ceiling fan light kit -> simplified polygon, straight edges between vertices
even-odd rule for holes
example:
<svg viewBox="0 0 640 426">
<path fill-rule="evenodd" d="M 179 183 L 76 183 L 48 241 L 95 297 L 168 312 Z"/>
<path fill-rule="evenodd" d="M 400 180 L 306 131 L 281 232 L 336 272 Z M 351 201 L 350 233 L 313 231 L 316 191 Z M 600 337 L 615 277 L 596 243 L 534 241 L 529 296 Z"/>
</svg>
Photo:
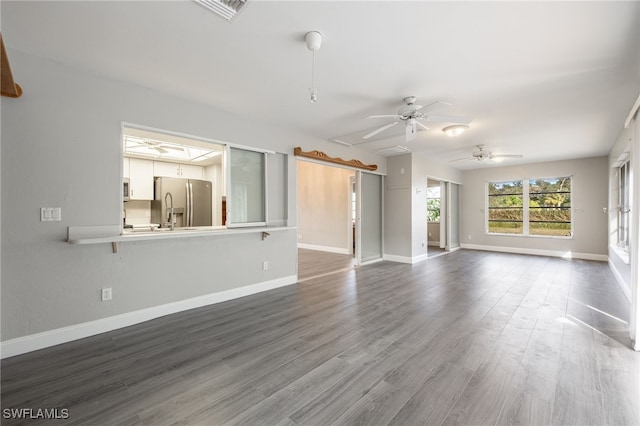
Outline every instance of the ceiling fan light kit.
<svg viewBox="0 0 640 426">
<path fill-rule="evenodd" d="M 465 157 L 457 159 L 451 160 L 448 162 L 456 162 L 466 160 L 473 160 L 483 162 L 481 161 L 487 160 L 496 162 L 500 162 L 507 158 L 523 158 L 523 155 L 519 154 L 497 154 L 484 150 L 485 146 L 483 143 L 476 145 L 477 150 L 473 152 L 471 157 Z"/>
<path fill-rule="evenodd" d="M 313 103 L 317 102 L 317 97 L 318 91 L 315 87 L 315 52 L 320 49 L 322 41 L 322 34 L 317 31 L 311 31 L 305 34 L 305 38 L 306 44 L 308 49 L 312 51 L 312 67 L 311 86 L 309 89 L 310 97 L 310 101 Z"/>
<path fill-rule="evenodd" d="M 448 126 L 442 129 L 445 134 L 450 137 L 454 137 L 458 136 L 463 133 L 463 132 L 469 128 L 469 126 L 464 124 L 457 124 L 449 126 Z"/>
</svg>

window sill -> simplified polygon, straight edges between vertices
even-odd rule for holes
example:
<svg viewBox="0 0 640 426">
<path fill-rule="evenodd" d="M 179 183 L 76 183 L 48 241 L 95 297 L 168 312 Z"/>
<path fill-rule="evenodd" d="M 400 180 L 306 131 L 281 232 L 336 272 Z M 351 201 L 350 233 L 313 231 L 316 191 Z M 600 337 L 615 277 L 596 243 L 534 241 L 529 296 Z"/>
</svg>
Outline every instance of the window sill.
<svg viewBox="0 0 640 426">
<path fill-rule="evenodd" d="M 630 256 L 628 251 L 616 245 L 610 245 L 609 247 L 611 251 L 615 252 L 618 257 L 626 264 L 629 265 L 630 263 Z"/>
<path fill-rule="evenodd" d="M 503 233 L 493 233 L 485 232 L 485 235 L 490 236 L 507 236 L 511 237 L 530 238 L 554 239 L 569 240 L 573 240 L 574 236 L 561 236 L 539 235 L 525 235 L 521 234 Z"/>
</svg>

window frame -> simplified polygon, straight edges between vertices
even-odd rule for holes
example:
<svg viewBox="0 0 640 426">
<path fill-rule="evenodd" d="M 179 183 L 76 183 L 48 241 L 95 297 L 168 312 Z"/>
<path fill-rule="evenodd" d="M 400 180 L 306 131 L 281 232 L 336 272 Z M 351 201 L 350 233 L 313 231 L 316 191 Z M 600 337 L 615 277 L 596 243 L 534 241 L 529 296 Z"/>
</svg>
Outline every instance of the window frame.
<svg viewBox="0 0 640 426">
<path fill-rule="evenodd" d="M 525 203 L 525 185 L 527 181 L 526 179 L 509 179 L 511 180 L 489 181 L 485 181 L 485 232 L 487 235 L 520 236 L 525 236 L 526 227 L 528 223 L 525 219 L 525 214 L 528 214 L 528 204 Z M 490 222 L 490 212 L 491 208 L 489 200 L 490 200 L 489 187 L 490 184 L 498 184 L 511 183 L 522 182 L 522 194 L 520 194 L 522 198 L 522 204 L 521 208 L 522 212 L 522 232 L 518 233 L 495 232 L 491 232 L 489 224 Z M 506 194 L 509 195 L 519 195 L 517 194 Z M 513 220 L 512 222 L 517 222 L 517 220 Z M 503 197 L 505 194 L 501 194 Z"/>
<path fill-rule="evenodd" d="M 485 181 L 485 234 L 495 236 L 505 236 L 534 238 L 573 239 L 575 231 L 574 224 L 574 208 L 573 204 L 574 196 L 574 190 L 575 174 L 570 174 L 563 176 L 539 177 L 531 178 L 527 177 L 514 179 L 507 179 L 496 181 Z M 530 181 L 534 180 L 547 180 L 560 179 L 563 178 L 569 178 L 571 183 L 571 188 L 569 194 L 571 205 L 567 208 L 571 211 L 570 230 L 570 235 L 565 236 L 561 235 L 545 235 L 531 234 L 530 229 Z M 489 229 L 489 213 L 490 209 L 489 196 L 489 184 L 506 183 L 508 182 L 522 182 L 522 220 L 523 224 L 522 229 L 522 233 L 511 233 L 491 232 Z"/>
<path fill-rule="evenodd" d="M 526 180 L 527 202 L 527 228 L 528 236 L 535 237 L 539 237 L 571 239 L 573 237 L 574 229 L 574 225 L 573 221 L 574 217 L 573 210 L 573 187 L 574 179 L 573 175 L 569 175 L 565 176 L 541 177 L 533 178 L 529 178 Z M 570 206 L 564 209 L 568 209 L 572 218 L 568 223 L 570 224 L 569 235 L 549 235 L 531 234 L 531 229 L 530 225 L 531 223 L 530 204 L 531 198 L 530 181 L 535 180 L 544 180 L 563 179 L 568 178 L 570 182 L 570 190 L 562 193 L 569 193 Z M 558 221 L 554 223 L 567 223 Z"/>
<path fill-rule="evenodd" d="M 617 167 L 618 177 L 617 223 L 616 234 L 616 245 L 627 253 L 629 252 L 629 245 L 630 233 L 629 224 L 630 216 L 631 178 L 631 162 L 629 158 Z M 626 226 L 622 226 L 624 221 Z M 622 178 L 626 176 L 626 180 Z"/>
<path fill-rule="evenodd" d="M 256 148 L 227 143 L 225 146 L 224 169 L 226 180 L 226 216 L 227 222 L 223 225 L 229 228 L 252 227 L 261 226 L 268 226 L 268 182 L 267 155 L 270 151 L 263 150 Z M 231 151 L 232 149 L 262 154 L 262 190 L 263 198 L 262 215 L 263 221 L 239 222 L 233 222 L 231 213 L 234 208 L 232 171 L 231 158 Z"/>
</svg>

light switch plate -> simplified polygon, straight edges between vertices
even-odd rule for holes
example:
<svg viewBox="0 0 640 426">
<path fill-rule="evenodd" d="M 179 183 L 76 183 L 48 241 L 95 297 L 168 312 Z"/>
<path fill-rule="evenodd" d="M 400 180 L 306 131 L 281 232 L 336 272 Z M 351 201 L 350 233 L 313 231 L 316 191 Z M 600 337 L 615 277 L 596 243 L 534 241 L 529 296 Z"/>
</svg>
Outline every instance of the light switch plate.
<svg viewBox="0 0 640 426">
<path fill-rule="evenodd" d="M 41 210 L 41 221 L 61 221 L 61 208 L 54 208 L 42 207 Z"/>
</svg>

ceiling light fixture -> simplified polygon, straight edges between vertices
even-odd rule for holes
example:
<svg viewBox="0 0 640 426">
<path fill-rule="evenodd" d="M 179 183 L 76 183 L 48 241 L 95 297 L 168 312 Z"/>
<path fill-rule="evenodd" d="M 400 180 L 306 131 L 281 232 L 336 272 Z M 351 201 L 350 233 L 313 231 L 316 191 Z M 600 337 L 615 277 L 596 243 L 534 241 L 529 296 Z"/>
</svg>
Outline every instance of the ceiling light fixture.
<svg viewBox="0 0 640 426">
<path fill-rule="evenodd" d="M 463 132 L 469 128 L 469 126 L 464 124 L 458 124 L 454 125 L 448 126 L 442 129 L 444 133 L 448 135 L 450 137 L 454 137 L 458 136 L 463 133 Z"/>
<path fill-rule="evenodd" d="M 310 94 L 310 101 L 313 103 L 317 102 L 317 88 L 315 88 L 315 52 L 320 49 L 322 41 L 322 34 L 317 31 L 310 31 L 305 35 L 305 39 L 306 43 L 308 49 L 312 51 L 312 67 L 311 86 L 309 90 Z"/>
</svg>

